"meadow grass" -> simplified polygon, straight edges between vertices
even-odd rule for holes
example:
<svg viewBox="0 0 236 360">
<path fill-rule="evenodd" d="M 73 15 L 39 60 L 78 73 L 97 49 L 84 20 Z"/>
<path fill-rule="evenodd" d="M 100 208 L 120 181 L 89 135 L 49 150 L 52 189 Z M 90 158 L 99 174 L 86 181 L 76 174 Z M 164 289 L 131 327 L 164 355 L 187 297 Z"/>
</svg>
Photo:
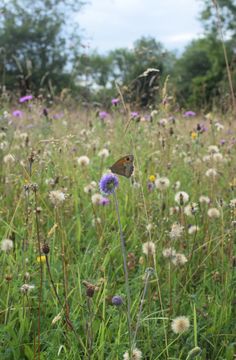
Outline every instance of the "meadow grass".
<svg viewBox="0 0 236 360">
<path fill-rule="evenodd" d="M 185 118 L 180 114 L 156 114 L 152 121 L 131 121 L 125 134 L 127 119 L 118 105 L 108 119 L 100 120 L 93 111 L 86 113 L 79 109 L 50 109 L 48 118 L 44 116 L 40 104 L 32 102 L 31 108 L 24 105 L 22 117 L 17 118 L 2 112 L 0 139 L 0 233 L 1 239 L 0 360 L 45 359 L 81 359 L 116 360 L 129 358 L 129 336 L 136 349 L 132 358 L 152 360 L 163 359 L 178 359 L 233 360 L 236 330 L 233 309 L 235 305 L 235 260 L 234 250 L 236 219 L 236 177 L 235 173 L 236 147 L 235 129 L 227 119 L 218 122 L 219 116 Z M 115 202 L 113 196 L 109 196 L 109 203 L 103 206 L 98 184 L 101 177 L 115 161 L 126 154 L 134 154 L 135 171 L 130 180 L 119 176 L 119 185 L 116 191 L 122 229 L 124 234 L 131 299 L 131 330 L 127 322 L 127 295 Z M 121 305 L 114 305 L 113 296 L 121 297 Z M 185 203 L 185 193 L 190 196 Z"/>
</svg>

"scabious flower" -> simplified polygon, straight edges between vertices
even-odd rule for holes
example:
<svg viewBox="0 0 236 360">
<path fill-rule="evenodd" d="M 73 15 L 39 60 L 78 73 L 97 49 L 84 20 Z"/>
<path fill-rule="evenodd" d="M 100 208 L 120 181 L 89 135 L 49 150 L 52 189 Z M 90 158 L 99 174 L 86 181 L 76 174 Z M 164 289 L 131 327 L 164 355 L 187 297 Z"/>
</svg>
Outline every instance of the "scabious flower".
<svg viewBox="0 0 236 360">
<path fill-rule="evenodd" d="M 178 192 L 175 196 L 175 201 L 180 205 L 182 205 L 188 202 L 189 198 L 189 196 L 186 192 L 182 191 Z"/>
<path fill-rule="evenodd" d="M 172 226 L 171 230 L 169 234 L 170 238 L 174 240 L 174 239 L 178 239 L 182 236 L 184 229 L 185 228 L 181 225 L 177 223 L 174 223 Z"/>
<path fill-rule="evenodd" d="M 148 242 L 143 243 L 142 248 L 143 253 L 148 256 L 154 256 L 155 254 L 155 245 L 152 241 L 148 241 Z"/>
<path fill-rule="evenodd" d="M 187 111 L 184 113 L 184 117 L 192 117 L 196 116 L 196 113 L 193 111 Z"/>
<path fill-rule="evenodd" d="M 116 295 L 112 297 L 112 304 L 116 306 L 119 306 L 123 304 L 123 301 L 121 296 L 117 295 Z"/>
<path fill-rule="evenodd" d="M 13 247 L 13 241 L 10 239 L 3 239 L 1 243 L 1 250 L 5 252 L 9 252 Z"/>
<path fill-rule="evenodd" d="M 23 103 L 33 99 L 33 96 L 31 95 L 28 95 L 21 97 L 19 100 L 20 103 Z"/>
<path fill-rule="evenodd" d="M 189 329 L 190 325 L 190 322 L 188 317 L 184 316 L 181 316 L 174 318 L 171 324 L 172 331 L 176 334 L 179 334 L 185 332 Z"/>
<path fill-rule="evenodd" d="M 166 177 L 159 177 L 161 178 L 157 178 L 155 181 L 156 188 L 161 191 L 163 191 L 167 189 L 170 185 L 170 182 L 168 178 Z"/>
<path fill-rule="evenodd" d="M 207 213 L 210 218 L 219 218 L 220 216 L 220 211 L 216 208 L 210 208 Z"/>
<path fill-rule="evenodd" d="M 106 159 L 109 155 L 109 150 L 105 148 L 101 150 L 100 150 L 98 154 L 98 156 L 104 159 Z"/>
<path fill-rule="evenodd" d="M 136 348 L 132 350 L 131 358 L 130 359 L 129 352 L 130 351 L 126 351 L 123 356 L 123 360 L 138 360 L 142 359 L 142 352 L 138 349 Z"/>
<path fill-rule="evenodd" d="M 88 166 L 90 162 L 90 159 L 86 156 L 79 156 L 81 157 L 77 158 L 77 161 L 80 166 Z"/>
<path fill-rule="evenodd" d="M 56 206 L 57 206 L 64 202 L 66 198 L 66 194 L 59 190 L 53 190 L 55 191 L 50 191 L 49 194 L 49 198 L 53 205 Z"/>
<path fill-rule="evenodd" d="M 118 187 L 119 183 L 119 181 L 116 175 L 111 173 L 106 173 L 108 174 L 103 175 L 99 183 L 100 191 L 107 195 L 114 193 L 116 187 Z"/>
<path fill-rule="evenodd" d="M 14 110 L 12 113 L 13 116 L 16 117 L 22 117 L 23 116 L 23 112 L 20 110 Z"/>
<path fill-rule="evenodd" d="M 114 106 L 119 105 L 117 104 L 121 101 L 120 100 L 119 98 L 113 98 L 111 101 L 112 105 L 116 105 Z"/>
<path fill-rule="evenodd" d="M 99 114 L 100 119 L 104 120 L 110 115 L 105 111 L 100 111 Z"/>
</svg>

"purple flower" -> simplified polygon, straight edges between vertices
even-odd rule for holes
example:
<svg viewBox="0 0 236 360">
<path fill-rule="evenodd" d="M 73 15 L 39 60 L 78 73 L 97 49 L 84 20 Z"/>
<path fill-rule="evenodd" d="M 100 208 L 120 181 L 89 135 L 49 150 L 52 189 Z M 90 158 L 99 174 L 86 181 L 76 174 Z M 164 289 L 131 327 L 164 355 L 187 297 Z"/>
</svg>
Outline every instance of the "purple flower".
<svg viewBox="0 0 236 360">
<path fill-rule="evenodd" d="M 123 304 L 123 300 L 122 299 L 119 295 L 116 295 L 112 297 L 112 304 L 116 306 L 119 306 Z"/>
<path fill-rule="evenodd" d="M 196 113 L 192 111 L 187 111 L 184 113 L 184 117 L 192 117 L 196 116 Z"/>
<path fill-rule="evenodd" d="M 23 113 L 21 110 L 14 110 L 12 113 L 13 116 L 16 117 L 22 117 Z"/>
<path fill-rule="evenodd" d="M 55 119 L 55 120 L 63 118 L 64 114 L 63 112 L 59 113 L 53 115 L 53 119 Z"/>
<path fill-rule="evenodd" d="M 119 182 L 117 176 L 111 173 L 109 173 L 104 175 L 103 175 L 99 183 L 100 190 L 107 195 L 114 193 L 116 187 L 118 187 Z"/>
<path fill-rule="evenodd" d="M 220 145 L 224 146 L 223 145 L 227 142 L 226 141 L 225 139 L 221 139 L 220 141 Z"/>
<path fill-rule="evenodd" d="M 113 98 L 111 101 L 112 105 L 116 105 L 114 106 L 119 105 L 117 104 L 121 101 L 120 100 L 119 98 Z"/>
<path fill-rule="evenodd" d="M 110 200 L 108 198 L 104 197 L 103 196 L 99 203 L 101 204 L 99 205 L 105 206 L 109 204 L 110 202 Z"/>
<path fill-rule="evenodd" d="M 197 131 L 200 133 L 206 132 L 208 129 L 203 123 L 201 124 L 197 124 Z"/>
<path fill-rule="evenodd" d="M 137 118 L 139 115 L 139 113 L 134 111 L 135 112 L 131 112 L 130 114 L 132 119 L 133 118 Z"/>
<path fill-rule="evenodd" d="M 33 96 L 31 95 L 28 95 L 21 97 L 19 100 L 20 103 L 23 103 L 33 99 Z"/>
<path fill-rule="evenodd" d="M 104 120 L 105 119 L 107 118 L 109 114 L 105 111 L 100 111 L 99 114 L 100 119 Z"/>
</svg>

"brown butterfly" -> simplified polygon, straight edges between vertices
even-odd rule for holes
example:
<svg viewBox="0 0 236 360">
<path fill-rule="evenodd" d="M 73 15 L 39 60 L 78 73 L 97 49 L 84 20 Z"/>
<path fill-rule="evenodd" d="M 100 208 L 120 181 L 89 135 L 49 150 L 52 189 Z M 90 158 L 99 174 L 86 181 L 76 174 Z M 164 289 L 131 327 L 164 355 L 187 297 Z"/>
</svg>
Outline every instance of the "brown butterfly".
<svg viewBox="0 0 236 360">
<path fill-rule="evenodd" d="M 122 157 L 111 166 L 110 169 L 113 173 L 124 176 L 128 178 L 131 176 L 134 170 L 134 166 L 133 162 L 134 160 L 134 156 L 132 155 L 127 155 L 123 157 Z"/>
</svg>

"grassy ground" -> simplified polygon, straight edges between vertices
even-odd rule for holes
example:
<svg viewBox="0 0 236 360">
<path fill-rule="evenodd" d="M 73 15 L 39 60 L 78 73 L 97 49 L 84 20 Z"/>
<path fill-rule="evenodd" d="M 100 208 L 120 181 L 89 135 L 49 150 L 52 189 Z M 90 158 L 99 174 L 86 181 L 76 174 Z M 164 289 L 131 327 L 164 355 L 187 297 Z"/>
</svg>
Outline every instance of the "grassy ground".
<svg viewBox="0 0 236 360">
<path fill-rule="evenodd" d="M 207 120 L 200 116 L 187 118 L 175 113 L 175 118 L 157 114 L 152 121 L 131 121 L 126 132 L 127 117 L 116 107 L 108 119 L 102 121 L 92 113 L 84 113 L 78 110 L 50 110 L 48 118 L 43 115 L 40 106 L 32 103 L 31 109 L 24 106 L 22 117 L 1 114 L 0 151 L 0 234 L 1 238 L 0 360 L 45 359 L 123 359 L 124 353 L 129 350 L 129 338 L 142 353 L 143 359 L 202 359 L 213 360 L 234 359 L 234 350 L 236 329 L 233 311 L 235 304 L 234 249 L 236 218 L 236 138 L 235 129 L 216 115 Z M 115 161 L 126 154 L 134 154 L 135 173 L 131 178 L 119 177 L 119 185 L 116 191 L 127 256 L 131 302 L 131 331 L 127 323 L 127 296 L 117 214 L 113 195 L 109 195 L 109 204 L 100 205 L 98 184 L 101 177 Z M 115 295 L 122 297 L 122 305 L 113 305 Z M 180 191 L 189 194 L 189 200 L 184 203 L 185 195 L 175 195 Z M 132 359 L 141 359 L 141 353 L 135 350 Z M 89 160 L 77 159 L 86 155 Z M 198 122 L 202 127 L 197 130 Z"/>
</svg>

